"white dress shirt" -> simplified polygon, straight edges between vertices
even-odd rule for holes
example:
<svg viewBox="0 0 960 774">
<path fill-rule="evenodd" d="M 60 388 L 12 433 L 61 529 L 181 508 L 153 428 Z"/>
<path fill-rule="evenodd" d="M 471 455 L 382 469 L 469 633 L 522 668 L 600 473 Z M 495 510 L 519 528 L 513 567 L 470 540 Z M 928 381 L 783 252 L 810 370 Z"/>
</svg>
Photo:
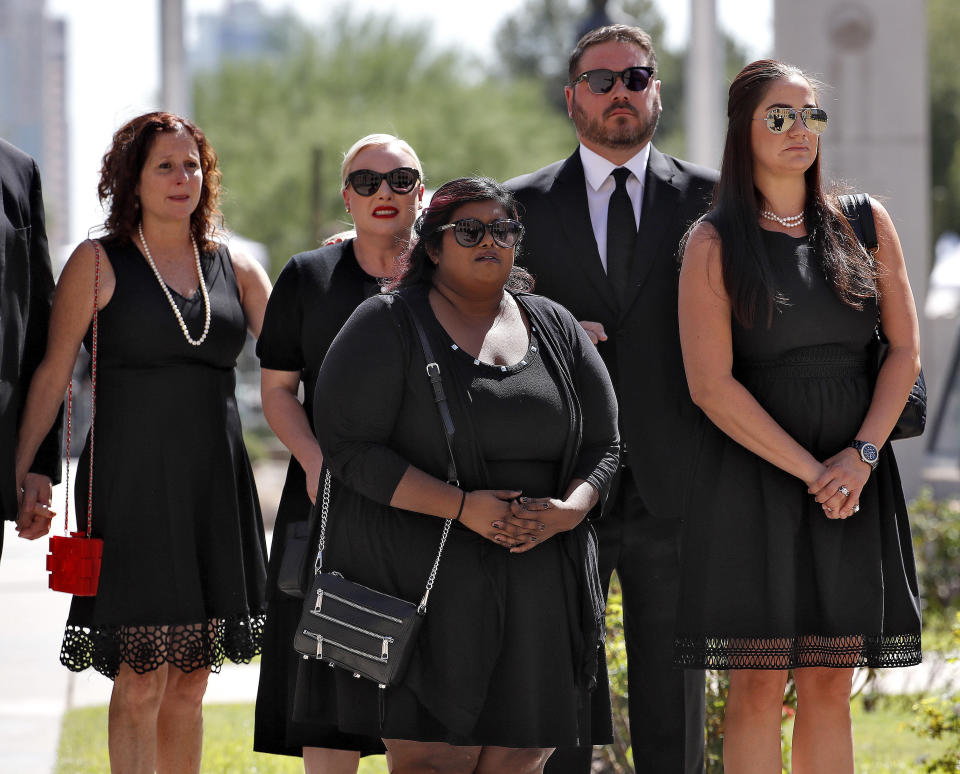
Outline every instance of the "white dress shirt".
<svg viewBox="0 0 960 774">
<path fill-rule="evenodd" d="M 581 144 L 579 148 L 584 173 L 589 212 L 596 243 L 603 268 L 607 271 L 607 256 L 606 237 L 609 200 L 616 186 L 612 173 L 618 166 Z M 633 206 L 635 221 L 639 225 L 642 203 L 645 175 L 650 153 L 650 146 L 648 142 L 638 153 L 621 166 L 628 168 L 632 174 L 626 181 L 627 192 Z"/>
</svg>

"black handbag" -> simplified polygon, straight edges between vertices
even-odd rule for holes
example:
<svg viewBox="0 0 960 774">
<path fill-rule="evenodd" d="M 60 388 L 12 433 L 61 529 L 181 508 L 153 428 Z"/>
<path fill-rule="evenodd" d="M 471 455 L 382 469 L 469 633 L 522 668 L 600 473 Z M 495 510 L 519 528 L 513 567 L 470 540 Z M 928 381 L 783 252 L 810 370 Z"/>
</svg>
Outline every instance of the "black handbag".
<svg viewBox="0 0 960 774">
<path fill-rule="evenodd" d="M 304 657 L 323 660 L 330 666 L 348 670 L 357 678 L 365 678 L 377 683 L 382 690 L 401 680 L 411 655 L 427 609 L 428 598 L 434 583 L 452 520 L 445 521 L 436 558 L 427 579 L 424 593 L 419 603 L 410 602 L 367 587 L 345 578 L 340 572 L 322 572 L 322 560 L 331 496 L 331 473 L 325 468 L 320 506 L 321 528 L 313 581 L 307 594 L 293 643 L 295 650 Z M 411 309 L 411 315 L 418 334 L 427 364 L 426 370 L 443 423 L 448 452 L 448 483 L 460 487 L 452 451 L 453 422 L 443 392 L 439 368 L 422 327 Z"/>
<path fill-rule="evenodd" d="M 839 197 L 842 210 L 861 243 L 872 255 L 877 252 L 879 245 L 873 213 L 868 193 L 846 194 Z M 904 408 L 888 440 L 897 440 L 921 436 L 925 428 L 927 408 L 927 396 L 924 376 L 921 370 L 909 394 Z M 881 327 L 878 309 L 878 318 L 870 348 L 870 360 L 875 379 L 890 347 Z"/>
<path fill-rule="evenodd" d="M 303 598 L 306 585 L 306 573 L 305 566 L 307 561 L 311 520 L 307 519 L 289 523 L 286 529 L 283 553 L 277 578 L 277 585 L 280 592 L 288 596 L 296 598 Z"/>
</svg>

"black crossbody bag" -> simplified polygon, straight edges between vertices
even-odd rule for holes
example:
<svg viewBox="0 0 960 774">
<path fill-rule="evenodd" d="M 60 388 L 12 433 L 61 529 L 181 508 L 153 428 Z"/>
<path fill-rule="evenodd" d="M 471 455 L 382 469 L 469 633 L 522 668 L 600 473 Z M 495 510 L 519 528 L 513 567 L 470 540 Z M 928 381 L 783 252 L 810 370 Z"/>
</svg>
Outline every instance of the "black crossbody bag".
<svg viewBox="0 0 960 774">
<path fill-rule="evenodd" d="M 875 254 L 879 247 L 874 217 L 868 193 L 840 195 L 839 199 L 843 212 L 860 241 L 871 254 Z M 927 408 L 927 396 L 924 376 L 921 370 L 909 394 L 904 408 L 888 440 L 896 440 L 920 436 L 925 428 Z M 878 318 L 870 348 L 870 358 L 874 379 L 878 374 L 889 348 L 889 344 L 881 328 L 878 308 Z"/>
<path fill-rule="evenodd" d="M 331 495 L 331 473 L 325 466 L 322 489 L 318 497 L 321 527 L 313 580 L 307 593 L 293 643 L 294 649 L 306 659 L 320 659 L 335 667 L 350 671 L 355 678 L 365 678 L 378 684 L 381 690 L 400 682 L 411 657 L 427 608 L 428 597 L 433 586 L 452 520 L 445 521 L 436 557 L 426 582 L 425 591 L 419 603 L 410 602 L 367 587 L 346 578 L 339 572 L 323 572 L 322 561 Z M 409 309 L 426 360 L 426 372 L 442 420 L 448 452 L 447 483 L 460 487 L 452 451 L 453 423 L 443 390 L 439 366 L 434 358 L 427 336 L 413 310 Z"/>
</svg>

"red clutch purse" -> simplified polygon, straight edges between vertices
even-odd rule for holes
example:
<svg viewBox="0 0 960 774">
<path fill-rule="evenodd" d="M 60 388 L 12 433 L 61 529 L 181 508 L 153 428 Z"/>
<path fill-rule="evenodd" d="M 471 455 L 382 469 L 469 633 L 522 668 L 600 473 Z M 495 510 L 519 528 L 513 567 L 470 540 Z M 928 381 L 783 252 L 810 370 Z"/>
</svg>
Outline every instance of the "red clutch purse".
<svg viewBox="0 0 960 774">
<path fill-rule="evenodd" d="M 60 536 L 51 536 L 49 544 L 50 551 L 46 559 L 46 568 L 49 573 L 49 588 L 79 596 L 93 596 L 97 593 L 103 548 L 103 539 L 92 537 L 92 523 L 94 428 L 98 337 L 97 314 L 100 268 L 100 245 L 94 240 L 95 256 L 95 288 L 92 324 L 91 371 L 91 416 L 87 520 L 85 532 L 69 532 L 70 482 L 69 458 L 70 450 L 72 407 L 72 379 L 68 389 L 67 412 L 67 439 L 66 502 L 64 512 L 64 534 Z"/>
</svg>

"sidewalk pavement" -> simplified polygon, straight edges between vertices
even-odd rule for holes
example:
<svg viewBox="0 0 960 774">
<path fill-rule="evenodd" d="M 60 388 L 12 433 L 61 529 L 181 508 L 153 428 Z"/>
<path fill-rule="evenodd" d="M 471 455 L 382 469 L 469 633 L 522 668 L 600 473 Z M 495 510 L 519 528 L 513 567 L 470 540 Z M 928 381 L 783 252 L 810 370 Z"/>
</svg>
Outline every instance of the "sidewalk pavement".
<svg viewBox="0 0 960 774">
<path fill-rule="evenodd" d="M 62 718 L 65 712 L 73 708 L 108 704 L 113 682 L 91 669 L 78 673 L 70 672 L 59 663 L 60 646 L 71 597 L 48 589 L 45 567 L 48 538 L 29 541 L 18 539 L 11 522 L 3 522 L 4 544 L 0 568 L 0 774 L 52 774 L 56 762 Z M 241 665 L 225 662 L 220 673 L 211 676 L 205 700 L 207 704 L 255 701 L 260 664 Z M 255 469 L 266 522 L 271 529 L 286 467 L 268 463 Z M 51 533 L 62 533 L 63 485 L 54 488 L 53 502 L 58 514 Z M 269 548 L 272 535 L 268 530 L 267 543 Z"/>
<path fill-rule="evenodd" d="M 0 753 L 0 774 L 52 774 L 55 765 L 63 713 L 77 707 L 108 704 L 113 682 L 91 669 L 73 674 L 59 664 L 59 652 L 70 596 L 48 590 L 45 560 L 48 544 L 46 537 L 32 542 L 19 539 L 10 524 L 5 524 L 5 542 L 0 568 Z M 878 686 L 885 693 L 943 692 L 960 689 L 960 663 L 950 663 L 941 658 L 929 658 L 914 668 L 884 670 Z M 219 674 L 211 676 L 205 700 L 207 704 L 255 701 L 260 665 L 235 665 L 227 661 Z M 283 472 L 270 463 L 255 470 L 267 524 L 271 527 L 283 480 Z M 55 509 L 63 509 L 62 485 L 54 490 Z M 58 535 L 63 523 L 55 519 L 54 530 Z"/>
</svg>

